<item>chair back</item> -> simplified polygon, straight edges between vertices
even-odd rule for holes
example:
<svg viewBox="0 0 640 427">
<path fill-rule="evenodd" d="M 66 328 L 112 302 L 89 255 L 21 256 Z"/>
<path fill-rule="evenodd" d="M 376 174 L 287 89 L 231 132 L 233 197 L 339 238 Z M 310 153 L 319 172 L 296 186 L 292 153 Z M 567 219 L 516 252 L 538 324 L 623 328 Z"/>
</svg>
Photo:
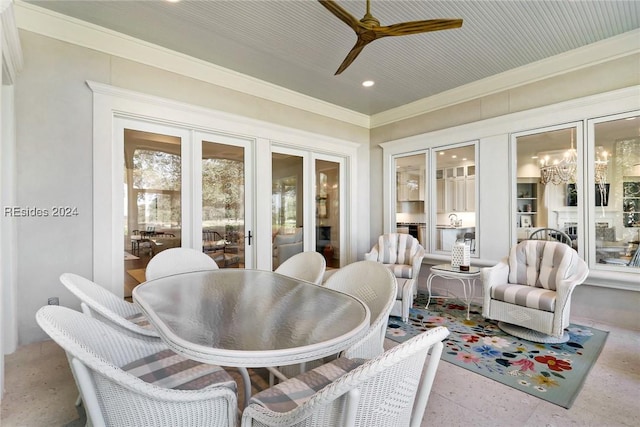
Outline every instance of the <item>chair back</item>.
<svg viewBox="0 0 640 427">
<path fill-rule="evenodd" d="M 410 279 L 418 276 L 424 253 L 424 248 L 420 245 L 418 240 L 409 234 L 399 233 L 389 233 L 379 236 L 377 244 L 373 247 L 371 252 L 365 254 L 365 259 L 378 262 L 383 264 L 398 278 Z"/>
<path fill-rule="evenodd" d="M 378 243 L 378 257 L 377 261 L 384 264 L 401 264 L 411 265 L 413 257 L 418 250 L 419 244 L 418 240 L 409 234 L 399 233 L 389 233 L 379 236 Z"/>
<path fill-rule="evenodd" d="M 535 240 L 525 240 L 511 248 L 509 258 L 509 283 L 538 287 L 555 291 L 558 283 L 572 275 L 577 269 L 579 264 L 584 262 L 573 248 L 557 241 Z"/>
<path fill-rule="evenodd" d="M 395 277 L 385 265 L 373 261 L 359 261 L 343 267 L 330 276 L 325 283 L 325 287 L 347 293 L 360 299 L 367 305 L 370 311 L 370 327 L 367 333 L 361 340 L 345 351 L 344 356 L 349 357 L 357 357 L 372 358 L 383 352 L 384 338 L 389 316 L 396 298 L 397 290 L 397 282 Z"/>
<path fill-rule="evenodd" d="M 570 236 L 563 231 L 551 228 L 541 228 L 534 231 L 529 235 L 528 240 L 540 240 L 557 241 L 566 244 L 572 248 L 573 242 Z"/>
<path fill-rule="evenodd" d="M 199 426 L 203 425 L 234 426 L 237 407 L 237 398 L 233 388 L 226 386 L 214 386 L 201 390 L 182 390 L 170 389 L 151 384 L 125 371 L 120 367 L 168 349 L 159 339 L 151 341 L 124 335 L 117 330 L 102 322 L 65 307 L 55 306 L 43 306 L 36 314 L 37 323 L 52 339 L 66 351 L 73 374 L 78 384 L 90 424 L 94 426 L 145 425 L 163 426 L 184 425 Z"/>
<path fill-rule="evenodd" d="M 277 267 L 275 272 L 286 276 L 310 282 L 318 285 L 322 282 L 326 266 L 326 260 L 320 253 L 313 251 L 308 251 L 306 252 L 302 252 L 292 256 Z"/>
<path fill-rule="evenodd" d="M 242 426 L 336 426 L 347 427 L 356 426 L 379 427 L 396 426 L 417 427 L 421 424 L 443 348 L 442 340 L 450 333 L 445 327 L 436 327 L 392 348 L 386 352 L 346 373 L 326 386 L 306 400 L 300 399 L 295 402 L 296 407 L 285 412 L 278 412 L 265 407 L 256 399 L 243 411 Z M 291 386 L 300 390 L 300 380 L 294 379 Z M 285 390 L 289 386 L 286 382 L 275 386 Z M 426 357 L 430 350 L 430 356 L 424 373 Z"/>
<path fill-rule="evenodd" d="M 172 248 L 163 251 L 154 256 L 149 262 L 145 272 L 146 280 L 151 280 L 176 274 L 198 271 L 209 270 L 215 270 L 219 268 L 214 260 L 206 254 L 197 250 L 189 248 Z"/>
<path fill-rule="evenodd" d="M 144 327 L 134 323 L 131 319 L 141 316 L 141 313 L 135 304 L 128 302 L 112 293 L 103 287 L 96 283 L 76 274 L 70 273 L 65 273 L 60 276 L 61 283 L 81 301 L 81 307 L 83 312 L 89 316 L 108 323 L 122 329 L 125 333 L 149 337 L 160 338 L 157 333 L 152 327 Z"/>
</svg>

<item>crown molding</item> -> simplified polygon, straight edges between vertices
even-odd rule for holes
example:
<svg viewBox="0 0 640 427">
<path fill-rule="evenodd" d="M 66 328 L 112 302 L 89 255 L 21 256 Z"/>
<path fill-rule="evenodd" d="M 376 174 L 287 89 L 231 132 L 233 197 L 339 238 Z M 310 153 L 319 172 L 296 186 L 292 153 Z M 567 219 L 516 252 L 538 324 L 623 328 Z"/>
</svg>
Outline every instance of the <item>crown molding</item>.
<svg viewBox="0 0 640 427">
<path fill-rule="evenodd" d="M 370 116 L 360 113 L 245 75 L 129 36 L 18 0 L 14 3 L 18 27 L 28 31 L 155 67 L 247 94 L 362 127 L 369 128 Z"/>
<path fill-rule="evenodd" d="M 2 55 L 2 83 L 10 85 L 14 83 L 18 72 L 22 69 L 23 63 L 22 51 L 19 38 L 18 31 L 14 15 L 14 10 L 12 1 L 8 0 L 2 0 L 0 3 L 0 28 L 2 32 L 0 36 L 2 43 L 1 49 Z"/>
<path fill-rule="evenodd" d="M 495 75 L 392 109 L 371 116 L 371 128 L 382 126 L 471 100 L 486 96 L 545 79 L 630 55 L 640 53 L 640 28 L 628 32 L 520 67 Z"/>
</svg>

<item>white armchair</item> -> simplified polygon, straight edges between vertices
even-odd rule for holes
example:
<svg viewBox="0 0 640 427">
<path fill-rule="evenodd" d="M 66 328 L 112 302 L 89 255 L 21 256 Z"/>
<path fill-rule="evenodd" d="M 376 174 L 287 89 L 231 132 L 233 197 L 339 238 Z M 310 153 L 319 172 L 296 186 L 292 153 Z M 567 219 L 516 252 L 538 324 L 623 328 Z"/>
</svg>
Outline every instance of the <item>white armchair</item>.
<svg viewBox="0 0 640 427">
<path fill-rule="evenodd" d="M 416 283 L 425 253 L 424 248 L 420 245 L 418 240 L 411 235 L 398 233 L 388 233 L 380 236 L 378 242 L 369 253 L 365 254 L 365 260 L 380 262 L 390 269 L 397 279 L 397 291 L 396 300 L 391 312 L 391 316 L 400 316 L 404 322 L 408 322 L 409 311 L 413 304 L 413 300 L 417 294 L 417 287 Z"/>
<path fill-rule="evenodd" d="M 499 321 L 499 327 L 509 334 L 532 341 L 541 342 L 566 342 L 570 336 L 563 330 L 569 326 L 570 300 L 573 290 L 585 280 L 589 271 L 585 262 L 581 259 L 576 251 L 566 244 L 555 241 L 526 240 L 511 248 L 509 256 L 500 261 L 496 266 L 481 270 L 484 293 L 483 317 Z"/>
</svg>

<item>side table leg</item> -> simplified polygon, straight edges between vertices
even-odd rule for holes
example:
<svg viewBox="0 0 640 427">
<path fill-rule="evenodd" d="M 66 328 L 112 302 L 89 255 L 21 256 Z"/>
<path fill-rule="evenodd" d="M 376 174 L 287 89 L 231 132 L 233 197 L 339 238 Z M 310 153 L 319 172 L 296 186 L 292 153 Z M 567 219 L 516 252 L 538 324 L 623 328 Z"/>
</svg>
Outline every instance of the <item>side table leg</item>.
<svg viewBox="0 0 640 427">
<path fill-rule="evenodd" d="M 468 279 L 458 278 L 462 285 L 464 298 L 464 302 L 466 303 L 467 307 L 467 311 L 466 320 L 470 320 L 470 313 L 471 293 L 471 289 L 467 290 L 467 284 L 468 286 L 470 281 Z"/>
<path fill-rule="evenodd" d="M 432 284 L 432 281 L 435 275 L 432 273 L 431 273 L 428 278 L 427 283 L 428 296 L 428 300 L 426 304 L 425 309 L 428 309 L 429 304 L 432 297 L 432 292 L 431 288 Z"/>
</svg>

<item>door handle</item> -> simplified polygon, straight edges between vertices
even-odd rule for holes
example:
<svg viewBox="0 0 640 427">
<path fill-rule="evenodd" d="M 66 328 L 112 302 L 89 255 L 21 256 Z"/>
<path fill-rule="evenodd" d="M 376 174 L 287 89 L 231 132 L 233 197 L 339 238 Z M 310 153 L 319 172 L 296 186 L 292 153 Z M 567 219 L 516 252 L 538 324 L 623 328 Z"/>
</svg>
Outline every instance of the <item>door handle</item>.
<svg viewBox="0 0 640 427">
<path fill-rule="evenodd" d="M 248 239 L 248 242 L 247 243 L 249 247 L 251 244 L 252 238 L 252 234 L 250 230 L 247 232 L 247 236 L 246 234 L 245 239 Z"/>
</svg>

